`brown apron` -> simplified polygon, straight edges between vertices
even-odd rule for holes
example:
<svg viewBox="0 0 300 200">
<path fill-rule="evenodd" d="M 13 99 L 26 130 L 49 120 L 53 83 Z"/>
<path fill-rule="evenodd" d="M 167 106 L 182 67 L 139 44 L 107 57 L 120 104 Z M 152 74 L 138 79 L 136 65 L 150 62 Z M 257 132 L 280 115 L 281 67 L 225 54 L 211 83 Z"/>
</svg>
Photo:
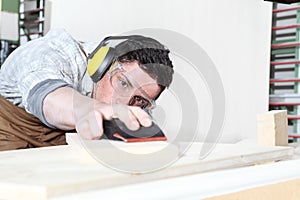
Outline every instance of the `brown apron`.
<svg viewBox="0 0 300 200">
<path fill-rule="evenodd" d="M 27 113 L 24 109 L 14 105 L 3 97 L 0 95 L 0 150 L 4 150 L 21 149 L 28 148 L 49 146 L 58 145 L 62 145 L 66 144 L 65 131 L 57 129 L 52 129 L 43 124 L 40 120 L 31 114 Z"/>
</svg>

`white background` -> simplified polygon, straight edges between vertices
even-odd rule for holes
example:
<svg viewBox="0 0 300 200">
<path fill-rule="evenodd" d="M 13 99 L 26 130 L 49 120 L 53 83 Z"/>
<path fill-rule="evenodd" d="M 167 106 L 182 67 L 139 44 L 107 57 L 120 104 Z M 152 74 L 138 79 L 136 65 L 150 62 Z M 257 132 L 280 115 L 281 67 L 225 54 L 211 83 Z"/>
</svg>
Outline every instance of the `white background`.
<svg viewBox="0 0 300 200">
<path fill-rule="evenodd" d="M 84 41 L 100 41 L 105 36 L 143 28 L 160 28 L 172 30 L 188 36 L 200 45 L 208 54 L 216 65 L 223 82 L 227 99 L 226 114 L 226 121 L 222 138 L 222 142 L 234 142 L 241 139 L 252 138 L 257 138 L 256 121 L 256 114 L 266 112 L 268 108 L 268 86 L 271 25 L 271 3 L 260 0 L 231 0 L 227 1 L 187 0 L 154 0 L 150 1 L 140 0 L 112 0 L 108 1 L 100 0 L 49 0 L 46 4 L 49 13 L 46 23 L 47 28 L 64 28 L 73 35 L 76 39 Z M 183 74 L 183 76 L 187 76 L 194 88 L 201 112 L 199 133 L 205 133 L 209 126 L 211 111 L 211 106 L 209 94 L 201 79 L 194 78 L 193 75 Z M 179 61 L 174 62 L 177 71 L 184 74 L 186 67 Z M 174 117 L 179 115 L 166 113 L 168 121 L 172 121 L 172 115 L 176 121 L 170 122 L 176 124 L 180 117 Z M 168 100 L 167 94 L 160 100 L 162 104 Z"/>
</svg>

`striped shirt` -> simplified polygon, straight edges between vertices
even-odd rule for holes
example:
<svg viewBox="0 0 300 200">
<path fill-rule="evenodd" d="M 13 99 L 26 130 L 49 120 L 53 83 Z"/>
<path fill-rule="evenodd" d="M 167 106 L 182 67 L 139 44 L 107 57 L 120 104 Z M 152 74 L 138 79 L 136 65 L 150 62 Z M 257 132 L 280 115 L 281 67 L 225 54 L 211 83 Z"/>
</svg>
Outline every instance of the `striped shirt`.
<svg viewBox="0 0 300 200">
<path fill-rule="evenodd" d="M 83 95 L 87 96 L 91 96 L 93 88 L 93 82 L 86 72 L 87 60 L 86 55 L 92 51 L 97 45 L 97 43 L 81 43 L 72 38 L 64 29 L 56 29 L 48 32 L 48 34 L 41 38 L 29 42 L 19 47 L 9 56 L 1 67 L 0 74 L 0 95 L 19 107 L 23 107 L 28 112 L 36 116 L 45 124 L 50 127 L 54 127 L 47 122 L 43 114 L 43 100 L 48 94 L 58 88 L 66 86 L 73 88 Z"/>
</svg>

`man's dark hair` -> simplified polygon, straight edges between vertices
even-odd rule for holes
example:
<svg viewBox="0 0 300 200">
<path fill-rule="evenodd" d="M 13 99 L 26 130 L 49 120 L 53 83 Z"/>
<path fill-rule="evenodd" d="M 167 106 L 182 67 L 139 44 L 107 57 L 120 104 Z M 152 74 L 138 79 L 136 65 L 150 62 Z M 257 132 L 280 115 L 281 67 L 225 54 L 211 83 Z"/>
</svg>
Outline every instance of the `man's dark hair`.
<svg viewBox="0 0 300 200">
<path fill-rule="evenodd" d="M 170 51 L 163 45 L 156 40 L 148 37 L 138 36 L 136 37 L 130 38 L 123 42 L 122 42 L 115 47 L 117 58 L 118 56 L 118 61 L 123 62 L 130 62 L 137 61 L 142 69 L 148 73 L 151 77 L 157 81 L 161 88 L 163 90 L 171 84 L 174 72 L 172 62 L 169 57 Z"/>
</svg>

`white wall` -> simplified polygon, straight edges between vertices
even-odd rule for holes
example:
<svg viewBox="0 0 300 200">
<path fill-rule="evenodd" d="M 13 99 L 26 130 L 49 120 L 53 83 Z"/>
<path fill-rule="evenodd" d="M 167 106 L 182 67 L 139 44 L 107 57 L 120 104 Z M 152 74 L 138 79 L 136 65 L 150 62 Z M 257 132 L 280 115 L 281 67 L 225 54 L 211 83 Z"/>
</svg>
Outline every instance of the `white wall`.
<svg viewBox="0 0 300 200">
<path fill-rule="evenodd" d="M 50 0 L 51 5 L 51 15 L 47 21 L 47 26 L 51 28 L 64 27 L 76 38 L 83 41 L 100 40 L 106 35 L 115 34 L 142 28 L 160 28 L 172 30 L 188 36 L 198 43 L 208 54 L 215 64 L 221 76 L 224 85 L 227 98 L 226 119 L 222 140 L 232 142 L 244 138 L 256 138 L 256 114 L 267 111 L 268 101 L 269 54 L 271 27 L 271 3 L 260 0 L 235 0 L 225 1 L 189 0 L 185 1 L 179 0 L 154 0 L 150 1 L 140 0 L 112 0 L 108 1 L 100 0 Z M 202 80 L 192 80 L 190 82 L 199 83 L 200 87 L 195 86 L 194 90 L 202 93 L 197 97 L 202 113 L 200 131 L 207 130 L 210 121 L 211 109 L 209 99 L 209 95 Z M 185 73 L 180 65 L 176 65 L 176 70 Z M 46 6 L 50 5 L 48 1 Z"/>
</svg>

